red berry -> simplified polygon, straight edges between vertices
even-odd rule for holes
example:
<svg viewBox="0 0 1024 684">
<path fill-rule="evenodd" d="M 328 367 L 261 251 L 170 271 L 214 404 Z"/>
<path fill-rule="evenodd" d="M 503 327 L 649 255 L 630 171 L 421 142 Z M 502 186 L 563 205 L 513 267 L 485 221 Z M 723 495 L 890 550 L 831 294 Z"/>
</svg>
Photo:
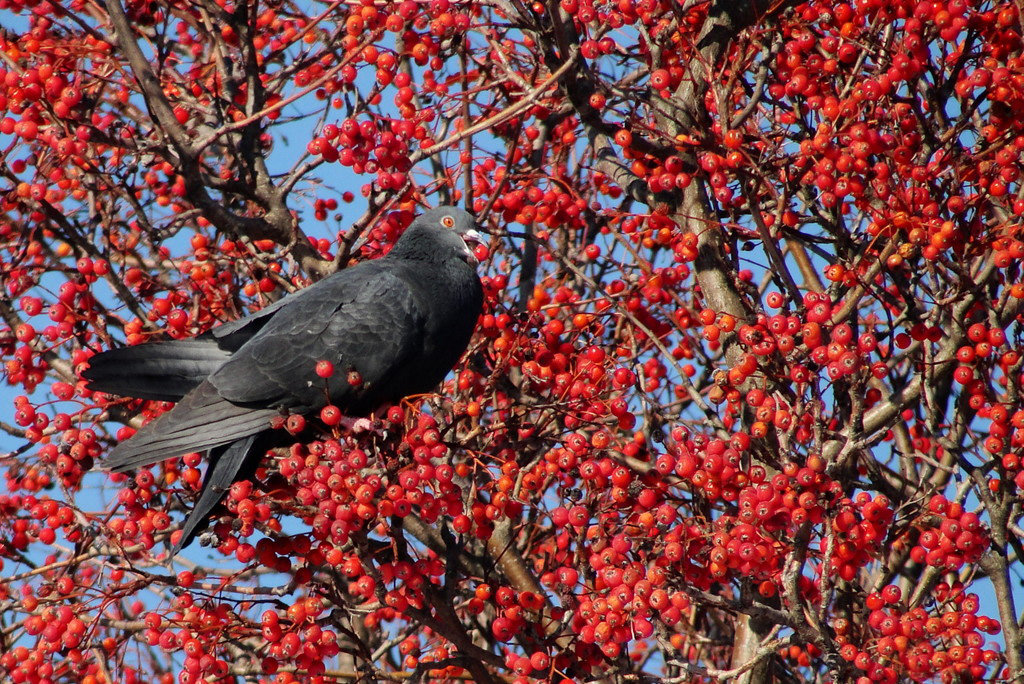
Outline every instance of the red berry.
<svg viewBox="0 0 1024 684">
<path fill-rule="evenodd" d="M 329 405 L 322 408 L 320 412 L 320 418 L 325 424 L 332 427 L 338 425 L 341 421 L 343 415 L 340 409 L 337 406 Z"/>
</svg>

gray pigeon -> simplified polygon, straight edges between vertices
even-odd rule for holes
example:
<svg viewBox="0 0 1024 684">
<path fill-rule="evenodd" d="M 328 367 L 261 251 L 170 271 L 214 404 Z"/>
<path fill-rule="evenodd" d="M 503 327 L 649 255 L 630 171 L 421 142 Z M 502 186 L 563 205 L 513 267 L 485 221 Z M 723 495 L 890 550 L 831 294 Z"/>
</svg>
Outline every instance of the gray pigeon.
<svg viewBox="0 0 1024 684">
<path fill-rule="evenodd" d="M 218 326 L 195 338 L 113 349 L 93 356 L 83 375 L 92 391 L 179 403 L 112 450 L 102 465 L 113 472 L 125 472 L 187 453 L 209 450 L 209 462 L 200 496 L 189 516 L 174 552 L 190 543 L 233 482 L 248 477 L 263 453 L 259 447 L 273 417 L 285 413 L 312 414 L 331 402 L 351 417 L 365 416 L 377 408 L 407 396 L 432 390 L 456 363 L 467 346 L 482 307 L 482 287 L 476 271 L 477 261 L 467 241 L 481 241 L 472 217 L 461 209 L 443 206 L 426 212 L 411 224 L 384 258 L 364 262 L 340 271 L 245 318 Z M 319 377 L 314 370 L 319 360 L 331 361 L 335 372 L 327 379 Z"/>
</svg>

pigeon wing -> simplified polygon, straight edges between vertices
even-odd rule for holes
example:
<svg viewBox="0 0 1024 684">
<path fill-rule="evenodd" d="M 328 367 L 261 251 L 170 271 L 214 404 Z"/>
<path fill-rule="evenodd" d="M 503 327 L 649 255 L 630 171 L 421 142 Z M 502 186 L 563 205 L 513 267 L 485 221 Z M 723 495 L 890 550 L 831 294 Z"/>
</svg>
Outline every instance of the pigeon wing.
<svg viewBox="0 0 1024 684">
<path fill-rule="evenodd" d="M 224 498 L 228 490 L 235 481 L 251 476 L 247 470 L 254 470 L 262 454 L 254 448 L 258 435 L 254 434 L 221 447 L 211 450 L 208 457 L 209 462 L 204 478 L 200 494 L 182 528 L 182 535 L 170 553 L 175 556 L 181 549 L 189 545 L 195 537 L 205 529 L 208 524 L 208 517 L 213 510 Z"/>
<path fill-rule="evenodd" d="M 328 286 L 280 310 L 269 323 L 212 375 L 209 380 L 223 398 L 233 403 L 310 410 L 325 406 L 328 400 L 350 412 L 362 412 L 394 397 L 388 382 L 414 357 L 423 340 L 424 316 L 414 297 L 409 284 L 395 273 L 386 258 L 356 266 L 339 273 Z M 324 380 L 315 374 L 315 366 L 320 359 L 330 361 L 336 366 L 333 376 Z M 353 387 L 351 371 L 357 372 L 362 382 Z"/>
<path fill-rule="evenodd" d="M 271 419 L 279 413 L 276 409 L 236 405 L 223 399 L 208 381 L 203 381 L 197 388 L 188 394 L 172 409 L 141 428 L 133 437 L 117 445 L 103 461 L 104 467 L 115 472 L 123 472 L 152 464 L 187 453 L 201 451 L 233 442 L 269 428 Z"/>
</svg>

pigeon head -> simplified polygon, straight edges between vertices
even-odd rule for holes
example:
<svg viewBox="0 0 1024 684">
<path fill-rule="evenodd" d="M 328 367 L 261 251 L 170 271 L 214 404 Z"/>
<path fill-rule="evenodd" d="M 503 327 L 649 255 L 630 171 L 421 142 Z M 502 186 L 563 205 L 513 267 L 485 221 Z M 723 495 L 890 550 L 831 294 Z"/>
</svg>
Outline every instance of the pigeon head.
<svg viewBox="0 0 1024 684">
<path fill-rule="evenodd" d="M 464 210 L 450 206 L 441 206 L 427 211 L 415 219 L 398 240 L 390 254 L 402 258 L 418 259 L 433 258 L 456 258 L 474 266 L 478 263 L 471 245 L 483 242 L 481 235 L 477 230 L 473 217 Z"/>
</svg>

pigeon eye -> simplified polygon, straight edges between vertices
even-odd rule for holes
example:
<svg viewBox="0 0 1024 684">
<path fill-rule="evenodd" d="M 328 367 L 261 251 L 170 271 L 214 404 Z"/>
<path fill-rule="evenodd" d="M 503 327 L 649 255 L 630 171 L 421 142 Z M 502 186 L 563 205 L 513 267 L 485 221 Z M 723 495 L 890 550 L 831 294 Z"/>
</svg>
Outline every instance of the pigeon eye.
<svg viewBox="0 0 1024 684">
<path fill-rule="evenodd" d="M 441 220 L 442 225 L 448 228 L 454 227 L 455 221 L 453 217 L 449 216 L 443 216 Z"/>
</svg>

